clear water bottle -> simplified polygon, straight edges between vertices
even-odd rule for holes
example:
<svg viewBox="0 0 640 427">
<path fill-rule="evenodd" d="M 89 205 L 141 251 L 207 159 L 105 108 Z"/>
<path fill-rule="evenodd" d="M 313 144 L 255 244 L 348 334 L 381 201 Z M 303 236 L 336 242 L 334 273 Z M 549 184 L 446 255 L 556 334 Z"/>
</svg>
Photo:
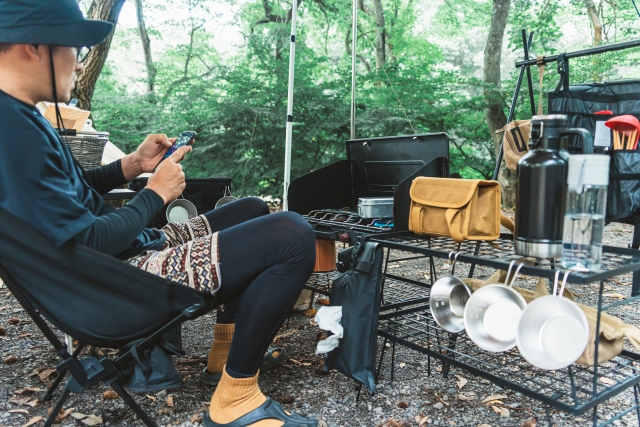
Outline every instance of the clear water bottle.
<svg viewBox="0 0 640 427">
<path fill-rule="evenodd" d="M 561 263 L 564 268 L 582 271 L 598 271 L 601 267 L 603 233 L 606 210 L 609 175 L 609 155 L 591 155 L 571 155 L 569 159 L 567 182 L 568 188 L 563 230 L 563 243 Z"/>
</svg>

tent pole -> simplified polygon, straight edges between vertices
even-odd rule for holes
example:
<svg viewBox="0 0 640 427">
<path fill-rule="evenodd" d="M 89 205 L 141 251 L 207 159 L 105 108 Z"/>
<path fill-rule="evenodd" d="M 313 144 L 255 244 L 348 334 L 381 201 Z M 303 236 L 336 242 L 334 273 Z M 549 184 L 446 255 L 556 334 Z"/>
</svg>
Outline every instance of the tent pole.
<svg viewBox="0 0 640 427">
<path fill-rule="evenodd" d="M 283 194 L 283 211 L 288 211 L 288 190 L 290 182 L 291 170 L 292 133 L 293 117 L 293 100 L 294 78 L 295 52 L 296 30 L 297 4 L 297 0 L 293 0 L 292 8 L 291 25 L 290 52 L 288 90 L 287 114 L 286 131 L 285 158 L 284 183 Z"/>
<path fill-rule="evenodd" d="M 356 56 L 357 34 L 357 15 L 358 11 L 357 6 L 357 0 L 353 0 L 352 25 L 352 50 L 351 54 L 352 58 L 352 77 L 351 100 L 351 118 L 350 139 L 355 139 L 355 103 L 356 81 Z"/>
</svg>

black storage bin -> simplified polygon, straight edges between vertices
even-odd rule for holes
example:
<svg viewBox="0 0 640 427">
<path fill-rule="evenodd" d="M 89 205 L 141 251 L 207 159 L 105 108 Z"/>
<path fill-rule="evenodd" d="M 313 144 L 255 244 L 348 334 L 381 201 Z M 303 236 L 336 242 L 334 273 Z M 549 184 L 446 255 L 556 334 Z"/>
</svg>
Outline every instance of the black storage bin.
<svg viewBox="0 0 640 427">
<path fill-rule="evenodd" d="M 186 178 L 186 187 L 183 193 L 183 197 L 194 204 L 199 214 L 202 214 L 214 209 L 217 201 L 225 195 L 226 190 L 228 195 L 232 188 L 232 182 L 230 177 L 212 177 L 208 178 Z M 148 225 L 150 227 L 160 228 L 167 224 L 166 213 L 166 205 L 152 220 Z M 146 187 L 148 178 L 136 178 L 129 183 L 129 189 L 139 191 Z"/>
</svg>

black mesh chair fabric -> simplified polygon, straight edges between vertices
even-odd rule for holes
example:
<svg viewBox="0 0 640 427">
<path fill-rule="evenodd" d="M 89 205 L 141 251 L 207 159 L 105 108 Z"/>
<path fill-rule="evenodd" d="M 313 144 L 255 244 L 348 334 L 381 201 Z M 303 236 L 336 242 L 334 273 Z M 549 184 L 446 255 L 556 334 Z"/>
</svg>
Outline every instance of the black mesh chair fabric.
<svg viewBox="0 0 640 427">
<path fill-rule="evenodd" d="M 57 247 L 20 220 L 0 208 L 0 263 L 39 312 L 56 327 L 86 345 L 113 348 L 119 348 L 132 341 L 146 336 L 180 314 L 182 310 L 195 304 L 215 305 L 215 297 L 172 282 L 145 272 L 116 259 L 73 242 Z"/>
<path fill-rule="evenodd" d="M 132 378 L 123 376 L 123 372 L 136 371 L 132 364 L 135 355 L 158 352 L 162 358 L 151 358 L 145 366 L 155 366 L 161 360 L 162 372 L 145 372 L 144 379 L 132 385 L 147 389 L 151 386 L 158 387 L 168 384 L 167 378 L 175 380 L 170 384 L 183 382 L 160 347 L 166 336 L 174 334 L 182 322 L 195 318 L 215 308 L 217 299 L 211 294 L 199 292 L 145 272 L 118 260 L 73 242 L 56 247 L 21 220 L 0 209 L 0 276 L 55 349 L 62 361 L 56 368 L 60 375 L 51 387 L 39 400 L 48 401 L 67 373 L 71 373 L 62 394 L 45 423 L 45 427 L 51 426 L 70 393 L 83 393 L 86 388 L 102 382 L 112 387 L 148 427 L 157 426 L 124 389 Z M 126 348 L 117 359 L 82 355 L 81 350 L 87 346 L 114 348 Z M 66 348 L 42 317 L 61 331 L 78 340 L 79 345 L 72 355 Z M 168 372 L 176 378 L 166 377 Z"/>
</svg>

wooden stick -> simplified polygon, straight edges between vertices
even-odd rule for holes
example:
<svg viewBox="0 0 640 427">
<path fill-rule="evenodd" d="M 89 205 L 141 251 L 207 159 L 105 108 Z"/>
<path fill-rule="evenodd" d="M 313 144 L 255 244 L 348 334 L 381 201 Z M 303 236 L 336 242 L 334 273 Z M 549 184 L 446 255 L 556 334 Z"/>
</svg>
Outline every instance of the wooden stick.
<svg viewBox="0 0 640 427">
<path fill-rule="evenodd" d="M 618 147 L 619 135 L 617 131 L 614 131 L 614 150 L 618 150 Z"/>
</svg>

